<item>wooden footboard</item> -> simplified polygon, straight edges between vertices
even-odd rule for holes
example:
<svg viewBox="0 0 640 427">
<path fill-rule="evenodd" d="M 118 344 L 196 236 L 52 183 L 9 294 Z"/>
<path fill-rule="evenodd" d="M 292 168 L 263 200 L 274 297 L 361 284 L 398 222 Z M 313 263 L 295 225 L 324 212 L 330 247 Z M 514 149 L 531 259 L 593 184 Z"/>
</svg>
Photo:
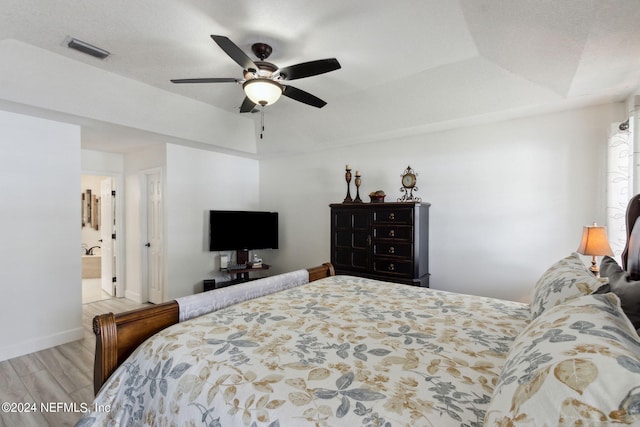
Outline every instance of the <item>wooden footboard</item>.
<svg viewBox="0 0 640 427">
<path fill-rule="evenodd" d="M 115 370 L 143 341 L 161 330 L 179 322 L 179 308 L 176 300 L 160 304 L 117 314 L 109 313 L 96 316 L 93 320 L 93 330 L 96 336 L 96 342 L 94 372 L 94 392 L 97 394 L 103 384 Z M 309 281 L 314 281 L 326 277 L 336 275 L 333 267 L 329 262 L 320 266 L 309 268 Z"/>
</svg>

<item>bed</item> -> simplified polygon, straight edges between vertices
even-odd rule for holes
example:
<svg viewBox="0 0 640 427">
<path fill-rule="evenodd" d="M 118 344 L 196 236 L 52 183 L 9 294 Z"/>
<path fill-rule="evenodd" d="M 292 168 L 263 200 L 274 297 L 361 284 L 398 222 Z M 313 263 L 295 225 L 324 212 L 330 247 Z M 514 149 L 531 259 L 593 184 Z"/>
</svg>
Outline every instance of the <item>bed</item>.
<svg viewBox="0 0 640 427">
<path fill-rule="evenodd" d="M 593 276 L 576 252 L 554 262 L 532 286 L 531 304 L 465 295 L 350 276 L 334 276 L 330 263 L 309 270 L 306 282 L 265 288 L 223 307 L 192 308 L 188 300 L 123 315 L 104 315 L 96 319 L 96 388 L 100 388 L 90 413 L 85 414 L 77 425 L 304 426 L 575 426 L 640 425 L 640 338 L 629 314 L 634 306 L 616 284 L 622 279 L 628 287 L 636 285 L 627 271 L 611 263 L 612 259 L 603 259 L 603 273 L 611 274 L 613 282 Z M 110 348 L 114 337 L 127 342 L 124 350 Z M 624 264 L 634 263 L 633 241 Z M 131 340 L 127 328 L 145 332 Z"/>
</svg>

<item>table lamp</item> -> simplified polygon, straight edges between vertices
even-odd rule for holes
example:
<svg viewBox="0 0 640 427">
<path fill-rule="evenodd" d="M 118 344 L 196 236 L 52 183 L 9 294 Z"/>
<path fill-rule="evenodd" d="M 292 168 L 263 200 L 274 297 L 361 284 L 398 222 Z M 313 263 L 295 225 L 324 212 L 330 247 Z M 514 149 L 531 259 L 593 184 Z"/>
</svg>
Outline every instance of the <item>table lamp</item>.
<svg viewBox="0 0 640 427">
<path fill-rule="evenodd" d="M 599 269 L 596 261 L 596 257 L 606 255 L 613 256 L 612 250 L 609 244 L 605 226 L 599 226 L 594 222 L 592 226 L 584 226 L 582 238 L 579 246 L 577 252 L 584 255 L 592 256 L 592 260 L 590 270 L 596 277 L 599 277 Z"/>
</svg>

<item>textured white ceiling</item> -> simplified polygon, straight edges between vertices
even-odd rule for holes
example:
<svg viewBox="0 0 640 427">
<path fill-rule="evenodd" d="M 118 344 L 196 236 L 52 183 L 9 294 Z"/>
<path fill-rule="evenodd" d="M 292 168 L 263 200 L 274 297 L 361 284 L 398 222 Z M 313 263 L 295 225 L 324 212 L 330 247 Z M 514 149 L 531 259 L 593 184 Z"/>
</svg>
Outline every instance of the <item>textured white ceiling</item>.
<svg viewBox="0 0 640 427">
<path fill-rule="evenodd" d="M 409 133 L 460 125 L 487 116 L 495 120 L 521 113 L 543 112 L 625 98 L 638 89 L 640 64 L 640 3 L 636 0 L 389 0 L 348 1 L 344 0 L 236 0 L 107 0 L 0 0 L 0 39 L 14 39 L 147 84 L 236 113 L 244 96 L 239 84 L 174 85 L 168 81 L 174 78 L 209 77 L 241 77 L 241 69 L 210 39 L 210 34 L 226 35 L 251 56 L 250 45 L 260 40 L 274 46 L 269 61 L 282 66 L 335 56 L 343 66 L 337 71 L 291 82 L 292 86 L 308 91 L 329 103 L 321 110 L 285 98 L 264 110 L 268 133 L 258 149 L 264 154 L 356 143 Z M 102 62 L 67 48 L 64 42 L 70 35 L 110 51 L 112 56 Z M 85 132 L 88 146 L 98 147 L 103 128 Z M 259 121 L 258 114 L 247 114 L 247 120 Z"/>
</svg>

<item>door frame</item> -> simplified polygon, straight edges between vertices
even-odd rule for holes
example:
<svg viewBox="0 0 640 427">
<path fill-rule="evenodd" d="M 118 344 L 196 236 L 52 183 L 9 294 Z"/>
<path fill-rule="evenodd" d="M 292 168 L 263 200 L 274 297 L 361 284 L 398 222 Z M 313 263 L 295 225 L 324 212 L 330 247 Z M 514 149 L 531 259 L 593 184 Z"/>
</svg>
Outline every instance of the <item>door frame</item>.
<svg viewBox="0 0 640 427">
<path fill-rule="evenodd" d="M 139 243 L 141 258 L 141 287 L 140 292 L 141 302 L 149 302 L 149 273 L 148 250 L 145 245 L 148 241 L 147 217 L 148 213 L 148 188 L 147 184 L 149 175 L 159 174 L 162 187 L 162 210 L 163 214 L 162 235 L 163 243 L 166 238 L 165 187 L 163 167 L 153 167 L 155 168 L 144 169 L 139 172 L 140 191 L 140 235 L 141 239 Z M 167 253 L 166 244 L 163 244 L 162 265 L 163 287 L 161 291 L 163 302 L 167 295 Z"/>
<path fill-rule="evenodd" d="M 115 184 L 115 188 L 116 194 L 115 198 L 116 208 L 115 216 L 116 226 L 116 240 L 115 244 L 116 254 L 116 267 L 114 272 L 117 278 L 116 283 L 116 297 L 121 298 L 125 297 L 125 248 L 124 201 L 124 173 L 115 173 L 111 171 L 89 170 L 82 169 L 81 175 L 88 175 L 95 176 L 110 177 Z"/>
</svg>

